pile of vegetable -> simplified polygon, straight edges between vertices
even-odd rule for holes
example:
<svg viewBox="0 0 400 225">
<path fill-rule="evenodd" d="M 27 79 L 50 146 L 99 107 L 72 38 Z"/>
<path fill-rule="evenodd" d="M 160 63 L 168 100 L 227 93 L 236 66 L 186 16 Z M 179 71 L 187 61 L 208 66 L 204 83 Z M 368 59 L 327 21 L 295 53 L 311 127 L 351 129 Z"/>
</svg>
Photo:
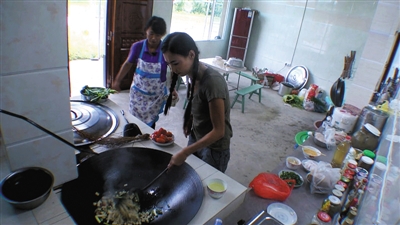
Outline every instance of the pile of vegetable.
<svg viewBox="0 0 400 225">
<path fill-rule="evenodd" d="M 130 225 L 140 225 L 143 223 L 149 223 L 153 220 L 159 215 L 163 213 L 161 209 L 155 208 L 150 209 L 143 211 L 140 210 L 139 198 L 137 193 L 133 193 L 128 191 L 123 190 L 121 191 L 116 191 L 114 195 L 105 195 L 98 201 L 92 204 L 97 207 L 95 210 L 95 218 L 97 222 L 101 224 Z M 96 192 L 97 197 L 100 194 Z"/>
<path fill-rule="evenodd" d="M 303 180 L 301 179 L 297 173 L 288 171 L 281 171 L 279 175 L 279 177 L 283 180 L 294 180 L 296 182 L 295 185 L 296 186 L 301 186 L 303 184 Z"/>
<path fill-rule="evenodd" d="M 108 95 L 112 94 L 117 93 L 117 91 L 109 88 L 97 87 L 90 87 L 87 85 L 85 86 L 84 86 L 80 92 L 83 95 L 89 98 L 91 102 L 96 102 L 102 99 L 104 99 L 108 98 Z"/>
</svg>

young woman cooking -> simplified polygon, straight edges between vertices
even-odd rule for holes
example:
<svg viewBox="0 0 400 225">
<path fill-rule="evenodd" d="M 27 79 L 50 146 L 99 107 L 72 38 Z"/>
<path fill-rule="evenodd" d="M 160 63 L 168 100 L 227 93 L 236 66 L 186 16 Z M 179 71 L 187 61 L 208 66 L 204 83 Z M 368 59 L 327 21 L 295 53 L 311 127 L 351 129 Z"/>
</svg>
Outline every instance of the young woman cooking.
<svg viewBox="0 0 400 225">
<path fill-rule="evenodd" d="M 185 137 L 189 136 L 188 146 L 172 156 L 168 168 L 174 165 L 179 165 L 183 164 L 189 155 L 193 154 L 217 169 L 223 172 L 226 170 L 230 156 L 230 140 L 232 136 L 232 128 L 230 122 L 230 103 L 228 89 L 226 82 L 221 74 L 213 69 L 206 66 L 199 61 L 199 51 L 194 41 L 188 34 L 178 32 L 167 35 L 164 40 L 161 48 L 165 59 L 173 73 L 171 88 L 172 91 L 178 77 L 187 75 L 189 79 L 188 91 L 187 95 L 188 101 L 184 116 L 184 122 L 183 129 Z M 164 112 L 166 115 L 171 104 L 172 97 L 170 94 Z"/>
<path fill-rule="evenodd" d="M 163 18 L 152 16 L 147 22 L 145 27 L 146 39 L 134 43 L 131 47 L 128 57 L 121 67 L 115 79 L 112 84 L 112 88 L 120 92 L 120 85 L 121 81 L 126 75 L 133 65 L 137 65 L 134 74 L 130 90 L 130 104 L 129 109 L 130 113 L 154 129 L 160 113 L 162 113 L 165 102 L 165 96 L 167 95 L 166 82 L 167 64 L 164 59 L 161 50 L 161 39 L 166 33 L 166 24 Z M 172 95 L 177 96 L 177 92 L 173 91 Z"/>
</svg>

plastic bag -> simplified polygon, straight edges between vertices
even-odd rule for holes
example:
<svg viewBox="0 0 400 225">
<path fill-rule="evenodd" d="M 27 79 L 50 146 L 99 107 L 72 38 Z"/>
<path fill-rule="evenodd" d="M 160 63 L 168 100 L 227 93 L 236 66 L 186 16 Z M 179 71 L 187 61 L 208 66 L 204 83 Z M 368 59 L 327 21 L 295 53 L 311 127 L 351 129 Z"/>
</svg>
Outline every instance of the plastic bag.
<svg viewBox="0 0 400 225">
<path fill-rule="evenodd" d="M 290 194 L 292 189 L 293 189 L 294 185 L 290 185 L 285 181 L 281 179 L 278 175 L 270 173 L 260 173 L 250 182 L 249 187 L 253 189 L 256 195 L 263 198 L 281 201 L 285 201 Z"/>
<path fill-rule="evenodd" d="M 330 193 L 337 181 L 340 180 L 340 169 L 338 168 L 332 168 L 331 164 L 323 161 L 319 161 L 317 165 L 311 169 L 310 173 L 312 176 L 311 184 L 310 185 L 311 193 L 326 194 Z"/>
</svg>

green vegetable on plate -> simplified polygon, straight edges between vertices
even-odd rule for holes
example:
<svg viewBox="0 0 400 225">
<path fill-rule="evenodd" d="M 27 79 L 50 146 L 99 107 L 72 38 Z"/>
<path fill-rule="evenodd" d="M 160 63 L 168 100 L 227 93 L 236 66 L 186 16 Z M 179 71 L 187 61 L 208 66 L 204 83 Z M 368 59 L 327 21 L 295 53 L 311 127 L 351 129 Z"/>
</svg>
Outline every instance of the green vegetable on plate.
<svg viewBox="0 0 400 225">
<path fill-rule="evenodd" d="M 109 88 L 97 87 L 90 87 L 87 85 L 85 86 L 84 86 L 80 92 L 83 95 L 89 97 L 89 98 L 91 102 L 95 102 L 102 99 L 105 99 L 111 94 L 117 93 L 117 91 Z"/>
<path fill-rule="evenodd" d="M 279 176 L 282 180 L 288 180 L 292 179 L 296 181 L 296 184 L 294 185 L 301 185 L 303 181 L 301 179 L 298 174 L 297 174 L 294 172 L 286 171 L 282 171 Z"/>
</svg>

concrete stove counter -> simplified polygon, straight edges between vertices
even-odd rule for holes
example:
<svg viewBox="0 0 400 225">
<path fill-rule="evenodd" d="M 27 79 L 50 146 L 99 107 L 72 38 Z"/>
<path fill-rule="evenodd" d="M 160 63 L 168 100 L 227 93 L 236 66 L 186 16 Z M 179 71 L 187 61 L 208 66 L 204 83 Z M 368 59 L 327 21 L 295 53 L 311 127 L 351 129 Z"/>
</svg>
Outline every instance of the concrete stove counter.
<svg viewBox="0 0 400 225">
<path fill-rule="evenodd" d="M 206 224 L 214 224 L 215 218 L 224 218 L 241 205 L 247 192 L 247 188 L 214 168 L 210 166 L 203 161 L 192 155 L 186 161 L 199 175 L 203 183 L 205 194 L 201 207 L 196 215 L 189 224 L 195 225 Z M 0 224 L 74 224 L 72 219 L 65 210 L 59 199 L 59 191 L 53 191 L 47 201 L 40 206 L 30 211 L 25 211 L 16 209 L 2 199 L 0 202 Z M 208 180 L 215 178 L 220 178 L 224 180 L 228 183 L 228 189 L 224 196 L 220 199 L 212 199 L 206 192 L 206 184 Z M 173 154 L 179 151 L 182 147 L 176 144 L 166 147 L 161 147 L 154 144 L 149 140 L 124 145 L 124 148 L 130 146 L 151 148 Z M 112 136 L 122 136 L 123 129 L 125 121 L 120 112 L 121 108 L 111 100 L 109 100 L 102 104 L 114 110 L 118 116 L 120 123 L 118 127 Z M 147 133 L 151 134 L 154 130 L 146 125 L 142 122 L 128 113 L 125 114 L 129 122 L 135 123 L 139 126 L 143 133 Z M 10 171 L 5 154 L 0 154 L 0 173 L 1 177 L 5 177 Z M 91 146 L 94 151 L 100 153 L 109 149 L 95 144 Z"/>
</svg>

